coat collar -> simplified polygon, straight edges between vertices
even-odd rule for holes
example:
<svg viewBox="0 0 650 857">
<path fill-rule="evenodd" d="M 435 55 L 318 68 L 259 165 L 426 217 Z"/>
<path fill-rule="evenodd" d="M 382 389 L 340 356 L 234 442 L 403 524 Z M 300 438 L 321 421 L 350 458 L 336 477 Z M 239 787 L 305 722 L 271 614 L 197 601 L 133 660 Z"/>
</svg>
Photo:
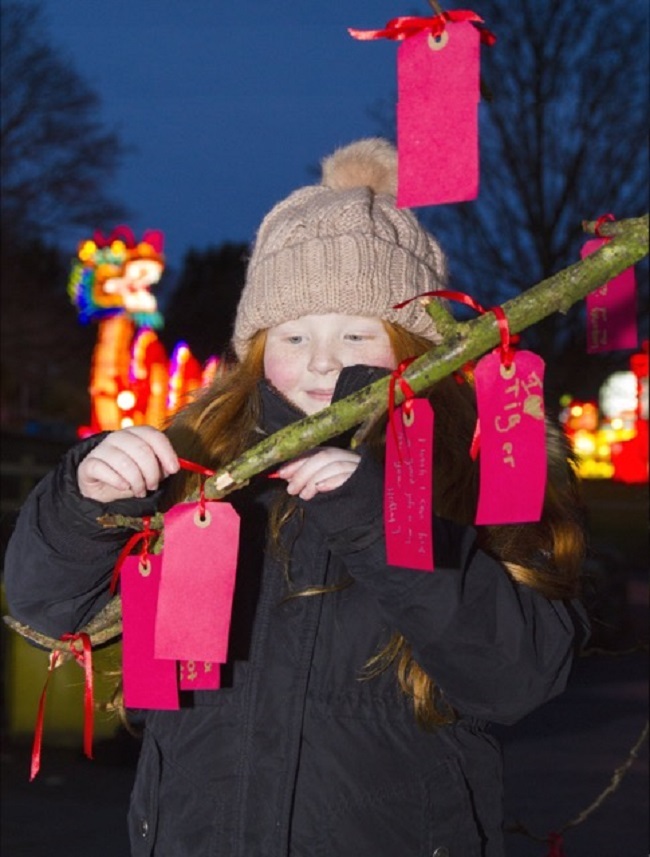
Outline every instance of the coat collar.
<svg viewBox="0 0 650 857">
<path fill-rule="evenodd" d="M 261 380 L 258 385 L 261 407 L 259 430 L 263 435 L 270 435 L 291 424 L 304 418 L 306 414 L 299 408 L 294 405 L 266 380 Z M 346 397 L 388 374 L 388 370 L 364 365 L 358 365 L 343 368 L 337 381 L 332 400 L 334 402 Z"/>
</svg>

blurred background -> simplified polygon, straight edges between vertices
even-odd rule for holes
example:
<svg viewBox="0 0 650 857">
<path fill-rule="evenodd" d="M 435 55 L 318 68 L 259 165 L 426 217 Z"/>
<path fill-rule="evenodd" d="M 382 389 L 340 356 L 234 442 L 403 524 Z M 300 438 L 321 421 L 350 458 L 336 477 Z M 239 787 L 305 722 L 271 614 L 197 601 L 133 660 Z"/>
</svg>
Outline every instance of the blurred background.
<svg viewBox="0 0 650 857">
<path fill-rule="evenodd" d="M 393 0 L 334 1 L 322 6 L 287 0 L 225 4 L 207 0 L 114 0 L 109 7 L 94 0 L 1 0 L 1 289 L 0 339 L 1 529 L 3 551 L 26 493 L 78 438 L 105 428 L 161 421 L 228 361 L 232 322 L 256 228 L 269 207 L 299 186 L 318 181 L 318 161 L 338 146 L 364 136 L 395 137 L 396 43 L 354 41 L 346 28 L 380 28 L 395 15 L 431 15 L 427 2 L 398 7 Z M 648 202 L 648 6 L 643 0 L 519 0 L 475 0 L 472 6 L 498 38 L 494 47 L 482 47 L 480 123 L 481 187 L 475 202 L 418 209 L 417 215 L 439 238 L 450 260 L 451 285 L 487 306 L 503 302 L 578 260 L 585 239 L 580 223 L 611 212 L 618 220 L 646 213 Z M 545 358 L 547 409 L 561 420 L 575 450 L 589 524 L 586 599 L 595 625 L 591 648 L 629 654 L 593 654 L 579 665 L 574 689 L 505 735 L 510 818 L 523 814 L 548 830 L 568 819 L 602 791 L 638 736 L 647 712 L 648 335 L 648 258 L 638 265 L 638 348 L 587 355 L 584 304 L 550 317 L 523 334 L 522 343 Z M 111 715 L 97 715 L 95 765 L 81 760 L 82 678 L 74 663 L 60 669 L 48 691 L 43 772 L 38 782 L 26 784 L 35 713 L 47 669 L 47 656 L 3 629 L 2 667 L 3 809 L 10 806 L 2 832 L 8 854 L 76 854 L 127 853 L 116 810 L 125 809 L 138 744 Z M 647 854 L 647 833 L 641 804 L 648 777 L 638 759 L 613 798 L 567 836 L 567 856 Z M 512 855 L 544 854 L 531 838 L 513 835 Z M 28 821 L 55 808 L 61 835 Z M 120 658 L 115 647 L 96 656 L 97 669 L 110 673 Z M 544 779 L 551 759 L 570 785 Z M 589 851 L 590 836 L 608 850 Z M 99 690 L 109 692 L 113 679 L 107 674 Z M 94 830 L 115 830 L 114 843 Z"/>
</svg>

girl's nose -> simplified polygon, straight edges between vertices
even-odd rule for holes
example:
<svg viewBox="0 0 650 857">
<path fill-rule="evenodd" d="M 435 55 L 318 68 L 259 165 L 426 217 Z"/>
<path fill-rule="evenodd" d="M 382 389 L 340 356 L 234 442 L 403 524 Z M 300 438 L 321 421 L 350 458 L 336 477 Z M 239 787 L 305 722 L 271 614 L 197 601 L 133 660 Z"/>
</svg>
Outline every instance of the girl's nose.
<svg viewBox="0 0 650 857">
<path fill-rule="evenodd" d="M 342 365 L 335 349 L 326 344 L 316 344 L 310 354 L 309 369 L 315 372 L 323 374 L 335 371 L 340 371 Z"/>
</svg>

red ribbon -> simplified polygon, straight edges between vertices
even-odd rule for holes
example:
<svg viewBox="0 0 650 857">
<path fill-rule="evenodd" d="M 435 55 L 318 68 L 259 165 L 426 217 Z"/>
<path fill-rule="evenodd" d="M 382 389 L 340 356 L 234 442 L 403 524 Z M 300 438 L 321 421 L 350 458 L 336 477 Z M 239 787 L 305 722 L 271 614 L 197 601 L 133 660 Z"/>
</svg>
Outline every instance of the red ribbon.
<svg viewBox="0 0 650 857">
<path fill-rule="evenodd" d="M 76 634 L 65 634 L 60 638 L 64 641 L 69 641 L 71 646 L 71 652 L 76 661 L 84 671 L 84 752 L 88 759 L 92 759 L 92 747 L 94 715 L 92 653 L 91 641 L 87 633 L 80 632 Z M 75 644 L 79 641 L 83 645 L 80 651 Z"/>
<path fill-rule="evenodd" d="M 393 306 L 393 309 L 400 309 L 415 300 L 424 297 L 433 297 L 446 299 L 461 303 L 482 314 L 492 312 L 496 318 L 499 330 L 501 341 L 500 347 L 502 364 L 508 369 L 512 363 L 514 355 L 513 347 L 517 338 L 510 335 L 508 319 L 502 307 L 498 306 L 491 307 L 487 309 L 482 306 L 470 296 L 464 293 L 450 290 L 440 290 L 423 293 Z"/>
<path fill-rule="evenodd" d="M 150 528 L 151 516 L 143 516 L 143 530 L 137 532 L 132 535 L 122 549 L 116 562 L 109 587 L 111 594 L 115 593 L 122 566 L 127 556 L 129 556 L 138 542 L 143 541 L 144 543 L 141 555 L 146 562 L 151 537 L 160 531 Z M 179 457 L 179 464 L 184 469 L 193 471 L 206 476 L 214 476 L 214 471 Z M 204 517 L 206 500 L 204 490 L 204 484 L 202 480 L 200 491 L 200 499 L 199 504 L 201 517 Z"/>
<path fill-rule="evenodd" d="M 474 462 L 477 458 L 480 450 L 480 439 L 481 435 L 480 426 L 480 421 L 478 417 L 477 418 L 473 435 L 470 446 L 469 455 Z"/>
<path fill-rule="evenodd" d="M 517 336 L 511 336 L 507 317 L 502 307 L 497 306 L 486 309 L 470 296 L 464 293 L 450 290 L 438 290 L 440 291 L 427 292 L 406 300 L 393 306 L 394 310 L 402 308 L 414 300 L 423 297 L 435 297 L 455 301 L 463 304 L 482 314 L 492 312 L 496 318 L 501 340 L 500 348 L 502 365 L 507 369 L 511 366 L 514 358 L 514 343 L 519 340 Z M 469 453 L 472 460 L 476 460 L 480 447 L 480 425 L 477 419 Z"/>
<path fill-rule="evenodd" d="M 494 306 L 488 310 L 495 315 L 499 329 L 501 344 L 500 348 L 501 352 L 501 361 L 505 368 L 509 368 L 512 364 L 514 355 L 514 350 L 511 346 L 511 339 L 508 321 L 505 313 L 501 306 Z"/>
<path fill-rule="evenodd" d="M 563 838 L 561 833 L 551 832 L 548 836 L 547 840 L 550 847 L 546 857 L 566 857 L 563 847 Z"/>
<path fill-rule="evenodd" d="M 181 468 L 192 471 L 207 477 L 215 475 L 215 471 L 180 457 L 178 460 Z M 205 480 L 202 480 L 200 487 L 199 512 L 202 521 L 205 516 L 206 501 L 204 484 Z"/>
<path fill-rule="evenodd" d="M 215 475 L 215 471 L 190 461 L 182 458 L 178 458 L 179 465 L 184 469 L 192 471 L 203 475 L 207 477 Z"/>
<path fill-rule="evenodd" d="M 145 561 L 147 557 L 149 548 L 150 538 L 160 531 L 150 528 L 151 517 L 146 515 L 143 519 L 143 530 L 137 532 L 132 535 L 122 549 L 116 562 L 111 580 L 109 589 L 111 594 L 115 593 L 116 587 L 123 563 L 138 542 L 144 541 L 142 556 Z"/>
<path fill-rule="evenodd" d="M 51 675 L 55 667 L 60 654 L 58 650 L 51 652 L 49 660 L 48 673 L 39 701 L 31 759 L 30 782 L 34 780 L 40 769 L 41 750 L 46 697 L 46 693 Z"/>
<path fill-rule="evenodd" d="M 614 215 L 610 213 L 599 216 L 595 224 L 594 232 L 597 237 L 605 241 L 611 241 L 611 236 L 605 236 L 601 234 L 600 230 L 603 224 L 608 221 L 615 221 Z"/>
<path fill-rule="evenodd" d="M 439 37 L 445 30 L 447 21 L 454 22 L 470 21 L 479 30 L 481 41 L 489 46 L 496 42 L 496 36 L 484 27 L 479 25 L 483 24 L 483 19 L 474 12 L 469 10 L 454 10 L 431 17 L 407 16 L 397 17 L 388 21 L 384 29 L 376 30 L 360 30 L 348 28 L 350 35 L 359 40 L 376 40 L 385 38 L 400 41 L 424 31 L 429 31 L 434 38 Z"/>
<path fill-rule="evenodd" d="M 94 717 L 94 700 L 92 658 L 92 649 L 89 635 L 81 632 L 76 634 L 64 634 L 60 640 L 70 642 L 70 652 L 78 663 L 84 670 L 85 675 L 84 690 L 84 752 L 88 759 L 93 759 L 92 748 Z M 50 655 L 47 677 L 39 701 L 31 759 L 30 782 L 34 780 L 40 769 L 42 740 L 44 724 L 46 694 L 51 676 L 61 655 L 61 650 L 53 650 Z M 76 646 L 76 642 L 81 642 L 82 646 L 81 652 Z"/>
<path fill-rule="evenodd" d="M 405 398 L 404 405 L 405 414 L 410 414 L 413 406 L 411 400 L 415 397 L 415 393 L 402 374 L 405 370 L 415 359 L 415 357 L 409 357 L 402 361 L 396 369 L 391 373 L 388 392 L 388 410 L 389 420 L 395 439 L 395 447 L 399 450 L 397 434 L 393 420 L 393 416 L 395 405 L 395 385 L 399 384 L 401 391 Z"/>
</svg>

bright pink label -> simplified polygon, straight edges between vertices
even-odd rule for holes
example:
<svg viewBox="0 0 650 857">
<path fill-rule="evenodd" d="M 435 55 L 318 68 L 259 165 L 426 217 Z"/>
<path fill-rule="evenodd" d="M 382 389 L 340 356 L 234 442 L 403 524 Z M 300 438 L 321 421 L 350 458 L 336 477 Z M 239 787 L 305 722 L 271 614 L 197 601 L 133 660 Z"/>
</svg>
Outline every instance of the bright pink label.
<svg viewBox="0 0 650 857">
<path fill-rule="evenodd" d="M 636 297 L 636 281 L 634 268 L 630 267 L 622 272 L 602 287 L 588 294 L 586 298 L 587 322 L 587 353 L 599 353 L 617 350 L 636 349 L 638 344 Z M 584 258 L 594 252 L 607 243 L 604 239 L 596 238 L 586 242 L 581 249 L 581 257 Z"/>
<path fill-rule="evenodd" d="M 179 682 L 181 690 L 212 690 L 220 688 L 220 666 L 217 662 L 191 661 L 181 661 L 179 665 L 180 671 L 180 675 Z"/>
<path fill-rule="evenodd" d="M 447 22 L 444 32 L 437 40 L 425 31 L 404 40 L 398 48 L 398 103 L 397 107 L 398 185 L 397 204 L 402 208 L 472 200 L 477 197 L 479 184 L 478 123 L 480 40 L 479 31 L 469 22 Z"/>
<path fill-rule="evenodd" d="M 412 418 L 405 416 L 404 406 L 396 407 L 387 428 L 386 445 L 384 512 L 387 564 L 425 571 L 434 571 L 432 502 L 433 480 L 433 443 L 434 413 L 428 400 L 415 398 L 411 412 Z"/>
<path fill-rule="evenodd" d="M 505 524 L 537 521 L 541 518 L 547 473 L 543 390 L 544 362 L 538 355 L 528 351 L 517 351 L 510 369 L 502 366 L 500 353 L 492 352 L 481 359 L 475 367 L 475 379 L 480 431 L 480 484 L 476 523 L 480 525 Z"/>
<path fill-rule="evenodd" d="M 177 666 L 174 660 L 161 660 L 154 657 L 154 628 L 162 562 L 161 555 L 148 555 L 147 564 L 142 566 L 140 556 L 128 556 L 122 565 L 120 583 L 122 610 L 122 661 L 124 702 L 126 707 L 133 708 L 174 710 L 179 708 L 177 677 Z"/>
<path fill-rule="evenodd" d="M 207 503 L 205 522 L 200 520 L 198 503 L 179 504 L 165 513 L 163 564 L 155 630 L 155 653 L 157 657 L 191 661 L 205 661 L 221 663 L 226 662 L 237 563 L 239 532 L 239 517 L 231 505 L 224 502 Z"/>
</svg>

